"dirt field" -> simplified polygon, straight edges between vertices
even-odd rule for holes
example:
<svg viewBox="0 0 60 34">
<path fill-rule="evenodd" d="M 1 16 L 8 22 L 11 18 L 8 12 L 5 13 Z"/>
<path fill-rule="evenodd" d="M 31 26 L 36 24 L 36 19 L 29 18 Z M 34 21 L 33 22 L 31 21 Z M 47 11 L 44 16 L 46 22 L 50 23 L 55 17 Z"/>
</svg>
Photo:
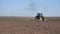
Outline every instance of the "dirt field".
<svg viewBox="0 0 60 34">
<path fill-rule="evenodd" d="M 0 34 L 60 34 L 60 17 L 49 17 L 45 18 L 48 20 L 44 21 L 38 21 L 34 20 L 33 22 L 33 19 L 30 17 L 0 17 Z"/>
</svg>

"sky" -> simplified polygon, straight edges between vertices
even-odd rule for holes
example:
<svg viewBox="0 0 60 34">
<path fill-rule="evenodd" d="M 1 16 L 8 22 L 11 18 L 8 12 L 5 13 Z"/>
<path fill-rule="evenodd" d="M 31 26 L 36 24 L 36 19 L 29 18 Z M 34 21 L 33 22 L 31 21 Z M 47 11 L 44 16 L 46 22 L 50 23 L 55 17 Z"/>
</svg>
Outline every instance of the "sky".
<svg viewBox="0 0 60 34">
<path fill-rule="evenodd" d="M 31 0 L 33 1 L 27 0 L 0 0 L 0 16 L 35 16 L 37 12 L 38 13 L 41 13 L 45 16 L 60 16 L 60 0 Z M 33 7 L 29 5 L 32 3 L 33 4 L 34 2 L 33 8 L 34 6 L 35 11 L 34 11 L 30 8 Z"/>
</svg>

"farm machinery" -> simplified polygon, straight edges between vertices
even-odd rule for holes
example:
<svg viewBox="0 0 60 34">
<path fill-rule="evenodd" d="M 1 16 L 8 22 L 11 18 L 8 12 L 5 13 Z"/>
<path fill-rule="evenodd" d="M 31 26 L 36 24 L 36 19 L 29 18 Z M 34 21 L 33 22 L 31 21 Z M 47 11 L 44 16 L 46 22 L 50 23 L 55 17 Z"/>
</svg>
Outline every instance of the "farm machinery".
<svg viewBox="0 0 60 34">
<path fill-rule="evenodd" d="M 41 20 L 44 21 L 46 20 L 42 13 L 37 13 L 37 16 L 36 14 L 35 19 Z"/>
</svg>

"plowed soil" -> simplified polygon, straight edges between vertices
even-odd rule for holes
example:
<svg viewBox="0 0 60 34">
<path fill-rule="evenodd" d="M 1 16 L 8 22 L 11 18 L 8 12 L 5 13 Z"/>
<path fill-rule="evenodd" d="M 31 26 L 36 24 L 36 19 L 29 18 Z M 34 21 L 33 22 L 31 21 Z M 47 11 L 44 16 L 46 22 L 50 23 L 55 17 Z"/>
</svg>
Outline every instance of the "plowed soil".
<svg viewBox="0 0 60 34">
<path fill-rule="evenodd" d="M 46 18 L 47 20 L 46 21 L 42 21 L 38 20 L 40 21 L 34 20 L 32 18 L 28 17 L 0 17 L 0 34 L 60 34 L 60 17 L 53 17 L 49 18 L 51 17 Z"/>
</svg>

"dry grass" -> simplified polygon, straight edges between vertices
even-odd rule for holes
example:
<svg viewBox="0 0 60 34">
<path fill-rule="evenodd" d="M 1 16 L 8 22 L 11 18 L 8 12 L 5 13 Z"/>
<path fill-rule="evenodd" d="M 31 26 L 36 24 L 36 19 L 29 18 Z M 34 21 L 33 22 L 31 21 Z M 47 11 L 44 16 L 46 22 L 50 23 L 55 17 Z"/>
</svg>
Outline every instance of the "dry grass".
<svg viewBox="0 0 60 34">
<path fill-rule="evenodd" d="M 47 17 L 47 21 L 34 21 L 29 17 L 0 17 L 0 34 L 60 34 L 60 18 L 55 17 L 57 18 L 51 18 L 53 17 L 49 18 L 51 17 Z"/>
</svg>

